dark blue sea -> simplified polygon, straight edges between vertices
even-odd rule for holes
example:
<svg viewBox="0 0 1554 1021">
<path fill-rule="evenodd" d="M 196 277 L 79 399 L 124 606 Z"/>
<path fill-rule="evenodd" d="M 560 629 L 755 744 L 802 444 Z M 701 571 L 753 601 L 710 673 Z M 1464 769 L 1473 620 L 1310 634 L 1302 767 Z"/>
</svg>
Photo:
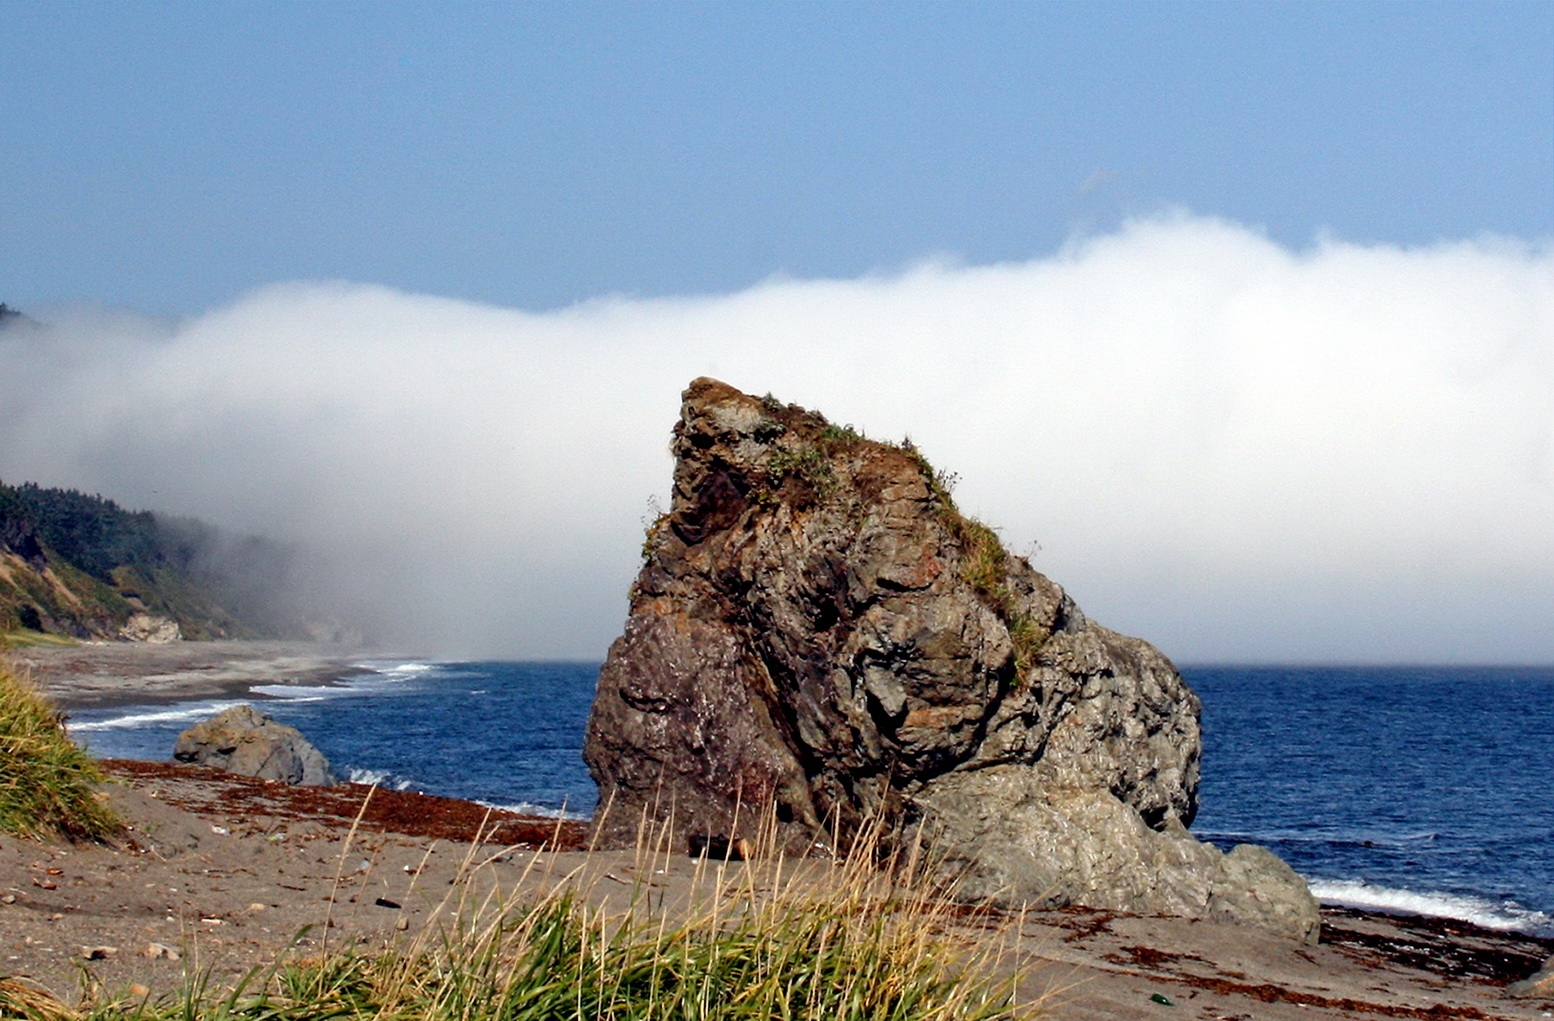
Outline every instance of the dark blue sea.
<svg viewBox="0 0 1554 1021">
<path fill-rule="evenodd" d="M 1554 668 L 1339 668 L 1201 667 L 1182 671 L 1204 702 L 1204 761 L 1197 834 L 1224 846 L 1247 841 L 1268 845 L 1311 881 L 1316 894 L 1328 902 L 1461 918 L 1490 926 L 1554 935 Z M 588 816 L 596 793 L 580 758 L 582 735 L 598 671 L 598 664 L 416 661 L 363 662 L 366 671 L 332 687 L 258 687 L 266 712 L 302 730 L 352 780 L 447 795 L 533 812 Z M 180 730 L 234 702 L 202 702 L 75 712 L 71 732 L 99 756 L 166 759 Z"/>
</svg>

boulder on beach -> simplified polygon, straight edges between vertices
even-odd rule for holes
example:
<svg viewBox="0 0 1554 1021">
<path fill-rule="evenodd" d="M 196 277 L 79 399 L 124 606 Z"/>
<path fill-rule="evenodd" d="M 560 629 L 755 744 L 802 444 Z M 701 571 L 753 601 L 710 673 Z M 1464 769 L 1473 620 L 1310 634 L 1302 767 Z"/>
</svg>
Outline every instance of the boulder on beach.
<svg viewBox="0 0 1554 1021">
<path fill-rule="evenodd" d="M 594 838 L 606 847 L 636 842 L 645 816 L 683 848 L 695 838 L 758 839 L 765 819 L 789 853 L 825 851 L 869 831 L 905 854 L 916 848 L 960 897 L 1001 904 L 1064 904 L 1243 921 L 1314 941 L 1320 921 L 1304 881 L 1265 849 L 1238 848 L 1227 854 L 1192 837 L 1201 750 L 1198 701 L 1168 659 L 1147 643 L 1097 625 L 1054 583 L 1004 548 L 995 531 L 959 513 L 949 493 L 954 477 L 934 469 L 912 445 L 874 442 L 815 413 L 703 378 L 688 387 L 672 445 L 676 459 L 671 507 L 649 529 L 624 632 L 610 648 L 588 725 L 584 756 L 601 793 Z"/>
<path fill-rule="evenodd" d="M 295 728 L 281 723 L 245 704 L 233 707 L 184 731 L 177 740 L 173 756 L 176 761 L 213 767 L 239 774 L 304 786 L 329 786 L 340 782 L 334 774 L 326 757 Z"/>
<path fill-rule="evenodd" d="M 1554 957 L 1550 957 L 1544 964 L 1539 971 L 1524 980 L 1510 984 L 1506 989 L 1507 994 L 1514 997 L 1537 998 L 1554 1000 Z"/>
</svg>

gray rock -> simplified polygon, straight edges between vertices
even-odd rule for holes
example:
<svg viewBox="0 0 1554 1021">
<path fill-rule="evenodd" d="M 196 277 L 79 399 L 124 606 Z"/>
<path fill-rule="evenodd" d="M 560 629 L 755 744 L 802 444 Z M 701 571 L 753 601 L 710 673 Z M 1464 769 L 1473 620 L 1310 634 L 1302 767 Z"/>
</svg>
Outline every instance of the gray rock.
<svg viewBox="0 0 1554 1021">
<path fill-rule="evenodd" d="M 1506 986 L 1506 994 L 1515 997 L 1520 997 L 1554 999 L 1554 957 L 1550 957 L 1538 972 L 1526 979 Z"/>
<path fill-rule="evenodd" d="M 121 640 L 154 644 L 165 644 L 183 640 L 180 625 L 170 618 L 143 613 L 134 613 L 118 632 Z"/>
<path fill-rule="evenodd" d="M 294 728 L 278 722 L 248 705 L 240 704 L 184 731 L 178 738 L 173 756 L 176 761 L 205 765 L 240 774 L 297 785 L 324 786 L 339 783 L 325 756 Z"/>
<path fill-rule="evenodd" d="M 1267 851 L 1220 852 L 1191 838 L 1201 754 L 1198 701 L 1169 661 L 1150 645 L 1091 623 L 1060 587 L 1002 548 L 993 531 L 960 515 L 936 474 L 912 447 L 874 442 L 802 409 L 751 397 L 714 380 L 698 379 L 686 392 L 673 446 L 676 460 L 671 508 L 650 530 L 628 620 L 602 671 L 583 753 L 602 795 L 594 836 L 604 847 L 630 845 L 648 818 L 683 848 L 692 836 L 756 839 L 762 818 L 775 817 L 778 842 L 795 853 L 877 828 L 888 848 L 922 847 L 937 873 L 968 898 L 1092 906 L 1242 920 L 1308 939 L 1315 933 L 1316 906 L 1303 882 Z"/>
<path fill-rule="evenodd" d="M 1239 844 L 1227 854 L 1195 839 L 1175 820 L 1158 830 L 1148 827 L 1139 813 L 1104 789 L 1048 786 L 1026 766 L 1001 766 L 943 778 L 922 799 L 927 811 L 924 836 L 936 870 L 964 899 L 1003 906 L 1080 904 L 1117 911 L 1199 917 L 1256 924 L 1315 944 L 1320 930 L 1320 912 L 1304 881 L 1267 848 Z"/>
<path fill-rule="evenodd" d="M 1317 944 L 1320 932 L 1320 916 L 1319 907 L 1306 884 L 1290 866 L 1265 847 L 1243 844 L 1234 847 L 1218 861 L 1218 870 L 1208 906 L 1210 917 L 1231 921 L 1256 919 L 1266 927 L 1292 933 L 1308 943 Z"/>
</svg>

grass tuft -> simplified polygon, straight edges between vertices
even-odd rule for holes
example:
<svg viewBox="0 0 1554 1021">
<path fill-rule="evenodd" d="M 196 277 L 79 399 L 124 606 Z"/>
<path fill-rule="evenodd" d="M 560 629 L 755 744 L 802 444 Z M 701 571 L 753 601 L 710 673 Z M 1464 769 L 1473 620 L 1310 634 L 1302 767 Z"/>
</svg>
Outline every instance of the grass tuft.
<svg viewBox="0 0 1554 1021">
<path fill-rule="evenodd" d="M 816 447 L 805 443 L 778 446 L 767 460 L 766 467 L 767 484 L 774 490 L 780 488 L 788 478 L 801 479 L 817 494 L 823 497 L 830 495 L 837 486 L 835 471 L 824 452 Z"/>
<path fill-rule="evenodd" d="M 536 900 L 511 907 L 498 892 L 474 904 L 460 899 L 445 929 L 429 929 L 375 955 L 350 945 L 308 960 L 284 962 L 267 972 L 252 972 L 232 990 L 213 990 L 206 976 L 187 977 L 183 989 L 159 998 L 92 999 L 75 1009 L 26 985 L 0 983 L 0 1018 L 48 1021 L 603 1021 L 610 1019 L 673 1019 L 677 1021 L 1008 1021 L 1033 1015 L 1040 1004 L 1020 1006 L 999 939 L 968 939 L 955 904 L 904 877 L 912 870 L 882 871 L 863 848 L 842 861 L 785 862 L 779 857 L 736 865 L 698 864 L 691 901 L 667 908 L 641 887 L 625 910 L 589 905 L 567 879 Z M 1010 975 L 1000 983 L 981 977 L 995 973 Z M 667 855 L 662 845 L 638 855 Z"/>
<path fill-rule="evenodd" d="M 74 1021 L 79 1016 L 78 1012 L 59 1000 L 46 990 L 20 979 L 6 977 L 0 979 L 0 1018 L 24 1018 L 30 1021 Z"/>
<path fill-rule="evenodd" d="M 1022 684 L 1047 636 L 1021 608 L 1008 586 L 1007 573 L 1009 554 L 994 529 L 975 519 L 962 515 L 958 511 L 943 518 L 947 527 L 961 545 L 963 555 L 961 571 L 963 577 L 983 602 L 1006 626 L 1014 651 L 1015 684 Z"/>
<path fill-rule="evenodd" d="M 94 762 L 65 735 L 62 715 L 12 670 L 0 665 L 0 831 L 31 837 L 58 835 L 74 840 L 102 839 L 122 831 L 121 824 L 93 787 L 104 779 Z"/>
</svg>

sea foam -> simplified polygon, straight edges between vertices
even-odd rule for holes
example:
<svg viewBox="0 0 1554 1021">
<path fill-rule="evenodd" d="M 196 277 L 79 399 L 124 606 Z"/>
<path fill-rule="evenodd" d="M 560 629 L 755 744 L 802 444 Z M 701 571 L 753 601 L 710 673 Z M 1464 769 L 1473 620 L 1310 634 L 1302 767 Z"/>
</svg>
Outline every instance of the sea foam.
<svg viewBox="0 0 1554 1021">
<path fill-rule="evenodd" d="M 349 770 L 348 783 L 402 791 L 409 790 L 413 783 L 408 779 L 394 776 L 390 771 L 358 768 L 353 768 Z"/>
<path fill-rule="evenodd" d="M 66 725 L 71 734 L 117 730 L 126 730 L 167 725 L 205 719 L 243 702 L 234 700 L 179 703 L 173 706 L 129 711 L 102 719 L 72 720 Z"/>
<path fill-rule="evenodd" d="M 358 668 L 368 670 L 385 680 L 406 680 L 439 670 L 443 664 L 415 661 L 363 661 L 352 665 Z"/>
<path fill-rule="evenodd" d="M 569 811 L 564 808 L 547 807 L 527 802 L 521 802 L 509 804 L 500 804 L 478 799 L 475 803 L 499 811 L 505 811 L 527 816 L 576 821 L 587 821 L 592 816 Z"/>
<path fill-rule="evenodd" d="M 249 689 L 251 693 L 279 700 L 294 701 L 317 701 L 346 694 L 348 690 L 335 685 L 318 686 L 274 684 L 272 685 L 256 685 Z"/>
<path fill-rule="evenodd" d="M 1545 912 L 1523 907 L 1512 901 L 1497 901 L 1475 896 L 1391 888 L 1354 880 L 1314 880 L 1309 883 L 1312 894 L 1325 904 L 1397 913 L 1456 919 L 1494 930 L 1523 932 L 1543 936 L 1554 936 L 1554 918 Z"/>
</svg>

